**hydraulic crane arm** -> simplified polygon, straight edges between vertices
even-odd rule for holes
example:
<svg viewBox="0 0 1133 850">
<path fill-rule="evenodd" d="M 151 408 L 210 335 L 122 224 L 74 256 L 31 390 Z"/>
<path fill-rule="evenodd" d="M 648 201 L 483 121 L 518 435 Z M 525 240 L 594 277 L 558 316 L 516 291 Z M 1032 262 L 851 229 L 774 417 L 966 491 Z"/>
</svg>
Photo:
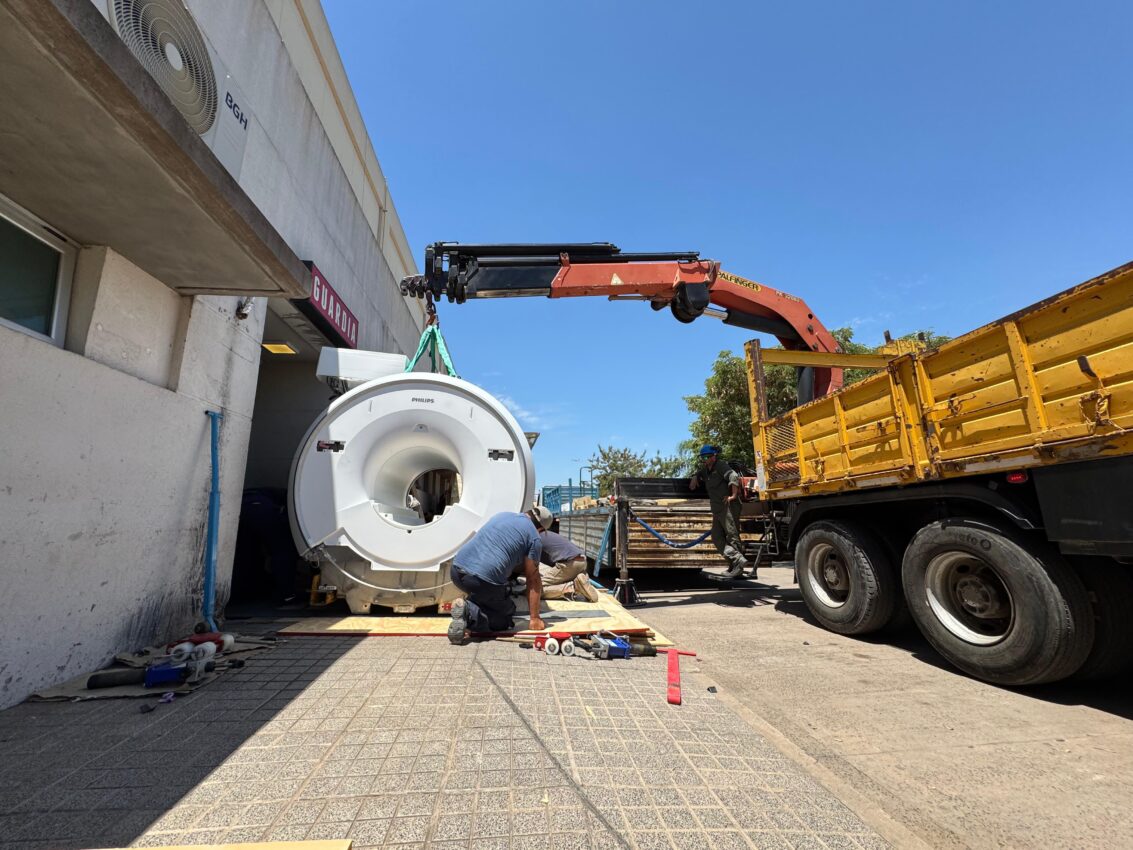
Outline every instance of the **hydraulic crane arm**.
<svg viewBox="0 0 1133 850">
<path fill-rule="evenodd" d="M 722 320 L 727 324 L 774 335 L 785 348 L 830 353 L 839 351 L 838 343 L 802 299 L 721 270 L 717 261 L 701 259 L 698 252 L 624 253 L 611 243 L 536 244 L 466 244 L 437 242 L 426 249 L 425 274 L 407 277 L 400 283 L 403 295 L 442 297 L 459 304 L 470 298 L 541 296 L 550 297 L 602 296 L 614 300 L 647 300 L 656 311 L 668 307 L 678 320 L 687 324 L 704 314 Z M 810 367 L 799 371 L 799 402 L 839 389 L 843 380 L 841 368 Z"/>
</svg>

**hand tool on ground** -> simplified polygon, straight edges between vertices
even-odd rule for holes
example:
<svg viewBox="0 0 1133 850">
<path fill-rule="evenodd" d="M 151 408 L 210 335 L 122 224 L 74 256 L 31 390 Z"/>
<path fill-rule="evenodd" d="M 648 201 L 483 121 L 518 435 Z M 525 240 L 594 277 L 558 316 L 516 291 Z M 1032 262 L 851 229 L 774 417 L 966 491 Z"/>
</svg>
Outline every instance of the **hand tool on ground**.
<svg viewBox="0 0 1133 850">
<path fill-rule="evenodd" d="M 589 653 L 592 658 L 604 660 L 619 658 L 629 658 L 632 653 L 632 648 L 628 640 L 611 632 L 606 631 L 594 634 L 589 640 L 576 636 L 572 638 L 568 649 L 566 644 L 562 648 L 563 655 L 574 655 L 580 651 Z"/>
<path fill-rule="evenodd" d="M 679 657 L 683 655 L 695 657 L 696 653 L 683 651 L 673 648 L 664 648 L 656 650 L 661 653 L 668 653 L 668 659 L 667 682 L 668 686 L 667 697 L 667 703 L 674 705 L 680 705 L 682 701 L 680 678 L 680 666 Z"/>
<path fill-rule="evenodd" d="M 635 643 L 631 641 L 630 646 L 630 653 L 631 657 L 656 657 L 657 653 L 657 648 L 652 644 L 647 642 L 641 643 Z"/>
<path fill-rule="evenodd" d="M 188 657 L 178 661 L 171 656 L 143 668 L 110 669 L 96 672 L 87 678 L 86 688 L 91 690 L 130 685 L 142 685 L 148 689 L 169 684 L 196 683 L 207 673 L 216 670 L 215 647 L 212 643 L 195 647 Z M 235 667 L 243 666 L 243 660 L 224 662 L 224 666 Z"/>
<path fill-rule="evenodd" d="M 115 687 L 126 685 L 144 684 L 146 668 L 124 668 L 99 671 L 92 674 L 87 679 L 86 688 L 91 690 Z"/>
<path fill-rule="evenodd" d="M 114 669 L 98 671 L 87 678 L 86 688 L 91 690 L 133 685 L 142 685 L 147 688 L 170 684 L 179 684 L 189 680 L 194 671 L 187 662 L 178 664 L 170 663 L 155 664 L 145 668 L 136 668 Z"/>
<path fill-rule="evenodd" d="M 189 662 L 178 664 L 164 664 L 152 665 L 144 670 L 144 685 L 147 689 L 167 684 L 179 684 L 190 680 L 194 674 L 194 669 Z"/>
</svg>

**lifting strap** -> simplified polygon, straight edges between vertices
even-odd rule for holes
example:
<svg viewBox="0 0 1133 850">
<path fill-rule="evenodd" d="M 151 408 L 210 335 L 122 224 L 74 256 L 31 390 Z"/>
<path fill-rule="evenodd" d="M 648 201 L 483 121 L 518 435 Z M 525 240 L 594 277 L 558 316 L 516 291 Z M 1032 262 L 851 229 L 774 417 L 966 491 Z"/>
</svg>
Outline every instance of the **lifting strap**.
<svg viewBox="0 0 1133 850">
<path fill-rule="evenodd" d="M 447 373 L 451 377 L 459 377 L 456 372 L 438 324 L 429 323 L 423 331 L 416 353 L 409 361 L 404 371 L 409 372 L 414 371 L 420 358 L 428 351 L 430 356 L 432 373 L 437 371 L 437 355 L 439 355 Z"/>
<path fill-rule="evenodd" d="M 671 548 L 680 549 L 690 549 L 704 542 L 711 534 L 711 530 L 706 532 L 695 540 L 686 542 L 676 542 L 669 540 L 631 511 L 630 516 L 639 524 L 658 540 Z"/>
</svg>

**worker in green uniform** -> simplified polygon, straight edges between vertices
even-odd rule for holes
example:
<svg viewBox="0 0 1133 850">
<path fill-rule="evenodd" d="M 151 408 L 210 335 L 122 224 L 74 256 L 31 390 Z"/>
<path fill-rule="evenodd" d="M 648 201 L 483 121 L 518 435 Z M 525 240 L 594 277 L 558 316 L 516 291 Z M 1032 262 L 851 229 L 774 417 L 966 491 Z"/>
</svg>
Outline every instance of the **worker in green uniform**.
<svg viewBox="0 0 1133 850">
<path fill-rule="evenodd" d="M 726 462 L 719 459 L 719 447 L 704 444 L 699 453 L 702 466 L 692 477 L 689 482 L 690 489 L 695 490 L 704 487 L 709 497 L 713 519 L 711 538 L 718 551 L 729 562 L 730 568 L 723 574 L 728 578 L 739 578 L 749 565 L 742 552 L 742 543 L 739 532 L 739 519 L 741 508 L 740 488 L 741 482 L 740 476 Z"/>
</svg>

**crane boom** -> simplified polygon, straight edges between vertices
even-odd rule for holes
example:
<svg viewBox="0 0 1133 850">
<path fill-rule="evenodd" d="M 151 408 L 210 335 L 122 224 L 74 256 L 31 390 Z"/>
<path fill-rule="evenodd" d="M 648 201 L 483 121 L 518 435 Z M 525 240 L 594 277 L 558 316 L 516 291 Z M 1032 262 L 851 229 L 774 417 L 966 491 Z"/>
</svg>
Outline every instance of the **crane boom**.
<svg viewBox="0 0 1133 850">
<path fill-rule="evenodd" d="M 727 324 L 773 335 L 788 349 L 832 353 L 840 351 L 837 341 L 802 299 L 723 270 L 715 260 L 700 259 L 699 252 L 623 253 L 612 243 L 466 244 L 439 241 L 426 248 L 425 273 L 404 278 L 400 284 L 403 295 L 445 297 L 460 304 L 471 298 L 542 296 L 553 298 L 599 296 L 614 300 L 646 300 L 656 311 L 667 307 L 680 322 L 688 323 L 705 314 L 722 320 Z M 842 387 L 842 368 L 818 366 L 802 368 L 799 373 L 799 401 L 804 402 Z"/>
</svg>

